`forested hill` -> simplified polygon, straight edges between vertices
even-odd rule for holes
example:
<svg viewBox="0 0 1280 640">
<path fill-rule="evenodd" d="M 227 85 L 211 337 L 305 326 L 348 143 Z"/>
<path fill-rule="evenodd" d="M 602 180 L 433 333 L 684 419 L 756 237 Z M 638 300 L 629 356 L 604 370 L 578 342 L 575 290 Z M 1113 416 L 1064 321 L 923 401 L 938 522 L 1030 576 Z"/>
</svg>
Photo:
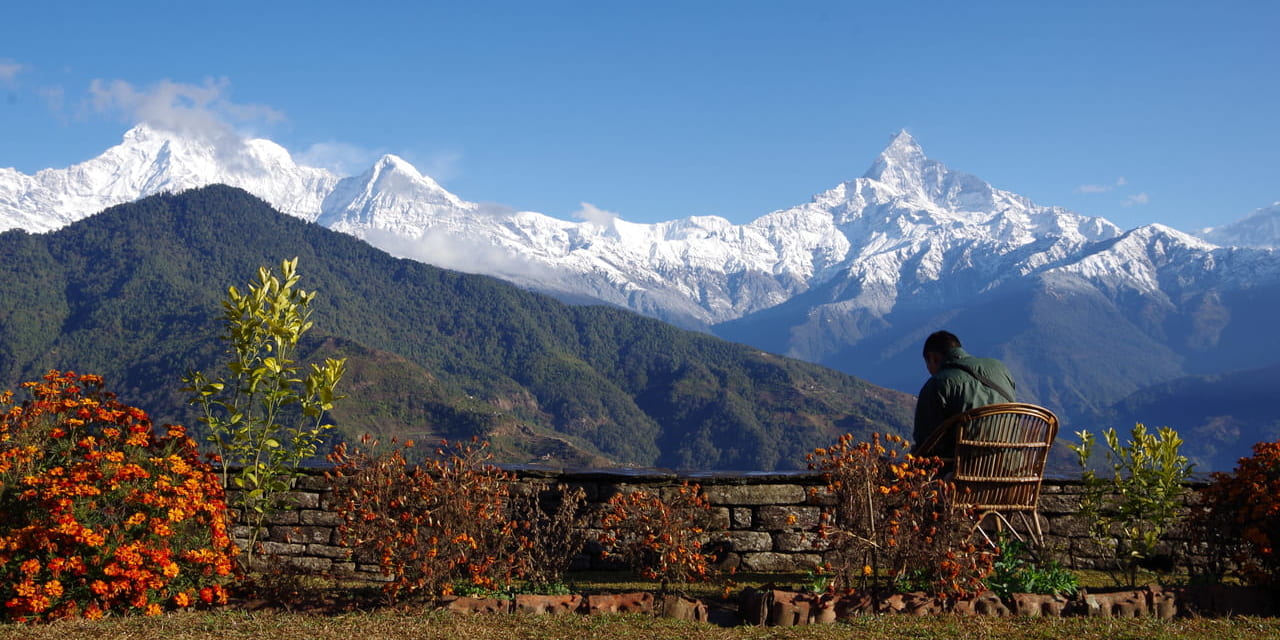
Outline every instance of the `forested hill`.
<svg viewBox="0 0 1280 640">
<path fill-rule="evenodd" d="M 763 470 L 803 467 L 805 453 L 845 432 L 906 431 L 912 398 L 818 366 L 773 355 L 613 308 L 573 306 L 485 277 L 457 273 L 390 256 L 355 238 L 279 213 L 254 196 L 235 188 L 215 186 L 114 207 L 50 234 L 0 233 L 0 388 L 11 388 L 54 367 L 102 374 L 122 398 L 162 419 L 195 423 L 179 390 L 181 376 L 192 367 L 217 376 L 222 356 L 220 303 L 229 284 L 243 288 L 262 267 L 298 256 L 303 289 L 317 290 L 315 325 L 304 357 L 347 356 L 350 370 L 339 391 L 349 396 L 333 414 L 344 438 L 367 432 L 426 440 L 478 436 L 492 440 L 503 461 L 546 461 L 570 465 L 633 464 L 678 468 Z"/>
</svg>

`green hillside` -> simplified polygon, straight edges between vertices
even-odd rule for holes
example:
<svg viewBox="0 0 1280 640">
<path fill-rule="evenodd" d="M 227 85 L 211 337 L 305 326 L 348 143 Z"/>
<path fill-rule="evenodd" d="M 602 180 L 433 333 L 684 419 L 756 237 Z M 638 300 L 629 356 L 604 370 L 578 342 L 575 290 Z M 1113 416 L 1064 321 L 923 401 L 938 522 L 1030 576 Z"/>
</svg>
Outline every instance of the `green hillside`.
<svg viewBox="0 0 1280 640">
<path fill-rule="evenodd" d="M 215 373 L 221 356 L 219 305 L 228 285 L 243 286 L 263 267 L 297 255 L 304 289 L 319 291 L 306 359 L 337 355 L 351 359 L 341 391 L 349 396 L 333 415 L 343 438 L 366 432 L 428 440 L 476 436 L 492 439 L 505 462 L 545 461 L 573 465 L 632 464 L 681 468 L 765 470 L 803 466 L 803 454 L 844 432 L 907 431 L 913 398 L 825 368 L 770 354 L 613 308 L 568 305 L 490 278 L 457 273 L 390 256 L 354 238 L 278 213 L 246 191 L 218 186 L 117 206 L 53 233 L 36 235 L 14 230 L 0 235 L 0 388 L 11 388 L 54 367 L 102 374 L 125 401 L 142 406 L 159 419 L 195 424 L 178 390 L 182 374 L 193 368 Z"/>
</svg>

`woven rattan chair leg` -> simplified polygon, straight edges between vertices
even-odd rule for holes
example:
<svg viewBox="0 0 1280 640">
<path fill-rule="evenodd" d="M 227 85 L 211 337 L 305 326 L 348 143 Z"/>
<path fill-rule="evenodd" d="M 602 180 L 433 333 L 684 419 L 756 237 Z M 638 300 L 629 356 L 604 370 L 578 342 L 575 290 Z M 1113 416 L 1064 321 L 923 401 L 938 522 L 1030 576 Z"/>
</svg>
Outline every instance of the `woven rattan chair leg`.
<svg viewBox="0 0 1280 640">
<path fill-rule="evenodd" d="M 985 518 L 985 513 L 983 516 L 978 518 L 971 530 L 969 536 L 971 540 L 975 533 L 980 533 L 987 545 L 993 548 L 997 547 L 996 543 L 993 540 L 982 527 L 982 523 Z"/>
<path fill-rule="evenodd" d="M 980 532 L 987 544 L 993 548 L 999 547 L 996 541 L 1006 530 L 1018 541 L 1025 542 L 1023 535 L 1019 532 L 1017 527 L 1003 513 L 993 510 L 983 511 L 977 518 L 973 530 Z M 990 516 L 995 522 L 997 537 L 993 538 L 982 526 Z M 1034 535 L 1029 529 L 1027 535 Z M 972 530 L 970 535 L 972 538 Z"/>
<path fill-rule="evenodd" d="M 1044 544 L 1044 538 L 1037 509 L 1030 512 L 1030 517 L 1034 525 L 1034 542 L 1037 547 L 1043 548 Z"/>
</svg>

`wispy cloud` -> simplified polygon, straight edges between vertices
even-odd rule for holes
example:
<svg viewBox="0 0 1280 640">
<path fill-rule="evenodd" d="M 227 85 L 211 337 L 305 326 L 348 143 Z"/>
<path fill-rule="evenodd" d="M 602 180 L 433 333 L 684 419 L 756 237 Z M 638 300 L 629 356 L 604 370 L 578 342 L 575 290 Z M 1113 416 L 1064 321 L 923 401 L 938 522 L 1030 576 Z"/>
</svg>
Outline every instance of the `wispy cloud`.
<svg viewBox="0 0 1280 640">
<path fill-rule="evenodd" d="M 297 154 L 297 161 L 302 165 L 327 169 L 340 176 L 350 176 L 359 174 L 368 169 L 385 152 L 340 142 L 324 142 L 314 144 L 305 150 Z"/>
<path fill-rule="evenodd" d="M 1137 205 L 1145 205 L 1149 203 L 1150 198 L 1146 192 L 1142 192 L 1128 197 L 1121 203 L 1126 207 Z"/>
<path fill-rule="evenodd" d="M 38 89 L 38 94 L 52 112 L 60 117 L 64 117 L 63 112 L 66 100 L 64 87 L 58 86 L 50 86 Z"/>
<path fill-rule="evenodd" d="M 179 133 L 194 134 L 220 133 L 237 124 L 271 123 L 282 122 L 285 118 L 281 111 L 262 105 L 248 105 L 233 103 L 228 96 L 230 83 L 226 78 L 216 79 L 209 78 L 201 85 L 178 83 L 166 80 L 145 89 L 138 89 L 126 81 L 94 79 L 89 88 L 91 108 L 99 113 L 119 113 L 132 122 L 144 122 L 152 126 Z"/>
<path fill-rule="evenodd" d="M 1076 191 L 1082 193 L 1104 193 L 1112 191 L 1127 184 L 1127 180 L 1122 175 L 1112 184 L 1091 184 L 1081 185 L 1076 188 Z"/>
<path fill-rule="evenodd" d="M 539 282 L 555 278 L 557 274 L 548 267 L 478 239 L 453 234 L 448 232 L 428 229 L 418 238 L 408 237 L 384 230 L 371 229 L 364 232 L 363 236 L 366 241 L 395 256 L 413 259 L 444 268 L 463 272 L 485 274 L 526 283 Z"/>
<path fill-rule="evenodd" d="M 415 162 L 415 165 L 421 167 L 422 172 L 438 182 L 443 183 L 458 177 L 461 173 L 460 167 L 463 156 L 460 152 L 452 151 L 438 151 L 432 153 L 424 162 Z"/>
<path fill-rule="evenodd" d="M 298 162 L 306 166 L 323 168 L 341 176 L 351 176 L 363 173 L 381 157 L 390 152 L 386 149 L 374 149 L 337 141 L 327 141 L 314 144 L 295 155 Z M 410 161 L 421 173 L 441 183 L 458 176 L 462 154 L 455 152 L 438 152 L 430 155 L 424 162 L 405 153 L 401 156 Z"/>
<path fill-rule="evenodd" d="M 0 59 L 0 83 L 5 84 L 11 84 L 15 82 L 18 74 L 24 70 L 26 66 L 9 59 Z"/>
<path fill-rule="evenodd" d="M 582 202 L 580 209 L 572 214 L 572 218 L 597 224 L 601 226 L 607 226 L 615 220 L 620 219 L 619 214 L 609 211 L 601 209 L 587 202 Z"/>
<path fill-rule="evenodd" d="M 204 140 L 212 144 L 225 159 L 232 160 L 239 157 L 244 140 L 235 127 L 281 122 L 285 119 L 282 112 L 267 106 L 235 103 L 228 98 L 230 83 L 226 78 L 216 79 L 209 78 L 201 85 L 178 83 L 167 80 L 141 90 L 127 81 L 96 79 L 91 83 L 87 108 L 97 114 L 117 114 L 131 124 L 143 123 L 155 128 Z"/>
</svg>

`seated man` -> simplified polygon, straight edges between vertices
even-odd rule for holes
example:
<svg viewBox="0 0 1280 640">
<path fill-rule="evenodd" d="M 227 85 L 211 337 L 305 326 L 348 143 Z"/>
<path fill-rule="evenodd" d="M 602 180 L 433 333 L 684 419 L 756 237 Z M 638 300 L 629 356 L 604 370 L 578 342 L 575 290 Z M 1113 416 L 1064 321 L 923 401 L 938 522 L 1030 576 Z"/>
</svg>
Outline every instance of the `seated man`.
<svg viewBox="0 0 1280 640">
<path fill-rule="evenodd" d="M 921 455 L 934 455 L 946 458 L 954 457 L 953 442 L 947 441 L 941 442 L 939 447 L 926 451 L 919 450 L 944 420 L 974 408 L 993 404 L 1013 402 L 1015 385 L 1007 368 L 997 359 L 972 357 L 962 348 L 958 337 L 946 331 L 939 331 L 930 335 L 924 344 L 923 355 L 930 377 L 919 392 L 914 425 L 912 454 Z"/>
</svg>

